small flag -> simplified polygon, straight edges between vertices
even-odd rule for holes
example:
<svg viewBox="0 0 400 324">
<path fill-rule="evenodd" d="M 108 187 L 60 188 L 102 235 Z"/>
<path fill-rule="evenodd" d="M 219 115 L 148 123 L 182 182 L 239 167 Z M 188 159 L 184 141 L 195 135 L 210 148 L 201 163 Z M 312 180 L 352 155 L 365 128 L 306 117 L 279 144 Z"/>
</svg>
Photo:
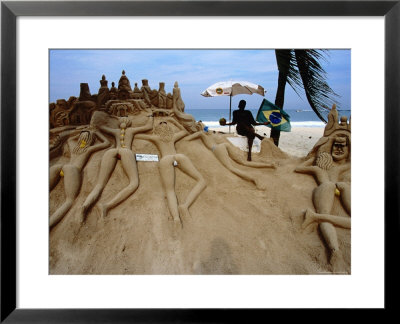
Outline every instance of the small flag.
<svg viewBox="0 0 400 324">
<path fill-rule="evenodd" d="M 269 122 L 268 127 L 282 131 L 289 132 L 291 131 L 290 116 L 283 110 L 278 107 L 264 98 L 257 114 L 256 121 L 260 123 Z"/>
</svg>

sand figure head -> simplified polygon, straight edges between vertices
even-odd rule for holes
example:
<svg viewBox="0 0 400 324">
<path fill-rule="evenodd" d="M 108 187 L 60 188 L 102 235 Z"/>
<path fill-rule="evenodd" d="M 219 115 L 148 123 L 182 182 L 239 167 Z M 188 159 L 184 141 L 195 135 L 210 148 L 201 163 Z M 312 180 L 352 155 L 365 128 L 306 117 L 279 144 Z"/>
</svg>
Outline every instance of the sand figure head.
<svg viewBox="0 0 400 324">
<path fill-rule="evenodd" d="M 118 105 L 117 108 L 117 116 L 120 117 L 126 117 L 127 115 L 127 111 L 128 107 L 125 105 Z"/>
<path fill-rule="evenodd" d="M 166 121 L 160 121 L 159 123 L 155 124 L 155 126 L 153 130 L 153 133 L 159 137 L 163 142 L 168 142 L 172 140 L 174 134 L 173 130 L 170 126 Z"/>
<path fill-rule="evenodd" d="M 87 148 L 92 145 L 95 141 L 96 137 L 94 133 L 90 130 L 83 130 L 80 134 L 76 145 L 73 150 L 73 153 L 76 154 L 80 154 L 86 152 Z"/>
<path fill-rule="evenodd" d="M 347 160 L 349 157 L 350 152 L 349 147 L 349 141 L 348 137 L 339 136 L 335 138 L 333 142 L 331 152 L 333 160 L 336 162 Z"/>
<path fill-rule="evenodd" d="M 127 117 L 122 117 L 120 118 L 119 119 L 119 128 L 121 129 L 125 129 L 130 126 L 131 126 L 131 120 Z"/>
</svg>

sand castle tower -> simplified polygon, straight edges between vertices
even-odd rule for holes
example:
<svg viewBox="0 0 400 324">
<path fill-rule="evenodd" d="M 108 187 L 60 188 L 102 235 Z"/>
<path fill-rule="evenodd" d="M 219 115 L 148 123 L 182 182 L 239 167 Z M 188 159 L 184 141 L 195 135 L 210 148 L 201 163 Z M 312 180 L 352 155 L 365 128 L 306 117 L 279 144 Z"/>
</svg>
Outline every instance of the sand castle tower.
<svg viewBox="0 0 400 324">
<path fill-rule="evenodd" d="M 124 100 L 132 98 L 131 97 L 132 90 L 129 79 L 126 77 L 125 72 L 123 69 L 118 85 L 118 99 Z"/>
</svg>

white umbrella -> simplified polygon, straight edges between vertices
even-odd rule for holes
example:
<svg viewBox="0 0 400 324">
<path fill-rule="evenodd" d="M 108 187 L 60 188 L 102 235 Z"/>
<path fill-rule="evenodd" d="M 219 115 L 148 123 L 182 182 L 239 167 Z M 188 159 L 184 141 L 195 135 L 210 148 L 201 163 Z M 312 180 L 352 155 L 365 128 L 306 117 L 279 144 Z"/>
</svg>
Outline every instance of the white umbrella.
<svg viewBox="0 0 400 324">
<path fill-rule="evenodd" d="M 202 92 L 201 95 L 207 97 L 230 96 L 229 123 L 231 120 L 231 108 L 232 96 L 240 94 L 246 94 L 251 95 L 254 93 L 264 96 L 265 92 L 266 92 L 262 86 L 246 81 L 224 81 L 222 82 L 218 82 L 212 85 Z M 229 131 L 230 133 L 230 126 Z"/>
</svg>

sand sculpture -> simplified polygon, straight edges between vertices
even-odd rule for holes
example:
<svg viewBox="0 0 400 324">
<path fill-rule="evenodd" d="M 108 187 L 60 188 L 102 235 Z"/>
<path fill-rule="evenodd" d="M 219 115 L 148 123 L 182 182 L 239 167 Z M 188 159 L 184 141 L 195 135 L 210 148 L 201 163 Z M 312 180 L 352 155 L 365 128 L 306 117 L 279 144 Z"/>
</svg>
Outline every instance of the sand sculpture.
<svg viewBox="0 0 400 324">
<path fill-rule="evenodd" d="M 180 89 L 177 82 L 174 83 L 173 96 L 173 111 L 175 115 L 185 128 L 186 129 L 191 133 L 198 131 L 199 129 L 198 125 L 196 124 L 196 120 L 194 119 L 192 115 L 184 113 L 184 110 L 185 106 L 183 101 L 181 95 Z"/>
<path fill-rule="evenodd" d="M 318 185 L 314 190 L 312 198 L 316 213 L 309 209 L 305 213 L 303 227 L 304 228 L 314 222 L 319 224 L 319 228 L 326 243 L 330 251 L 330 262 L 334 268 L 337 268 L 341 258 L 335 226 L 350 229 L 351 225 L 350 214 L 351 216 L 351 193 L 349 173 L 350 169 L 350 139 L 351 125 L 347 123 L 347 117 L 342 117 L 340 123 L 338 121 L 338 115 L 335 104 L 332 108 L 328 117 L 328 122 L 325 128 L 324 135 L 317 143 L 308 156 L 306 161 L 295 169 L 296 172 L 313 175 Z M 332 215 L 332 208 L 334 204 L 335 196 L 340 198 L 341 204 L 349 216 Z"/>
<path fill-rule="evenodd" d="M 172 118 L 163 118 L 165 119 L 155 121 L 153 129 L 153 135 L 138 134 L 137 138 L 151 141 L 155 144 L 160 152 L 161 158 L 159 164 L 159 168 L 163 186 L 165 190 L 167 198 L 169 210 L 176 224 L 182 224 L 182 219 L 189 215 L 189 208 L 196 199 L 205 188 L 206 184 L 203 177 L 194 166 L 188 157 L 183 154 L 177 154 L 174 144 L 180 140 L 188 134 L 184 128 Z M 187 197 L 184 203 L 178 204 L 178 201 L 175 190 L 175 166 L 192 178 L 196 181 L 196 184 Z M 179 132 L 174 132 L 171 124 L 181 128 Z"/>
<path fill-rule="evenodd" d="M 127 117 L 104 116 L 107 118 L 118 118 L 118 128 L 113 128 L 103 125 L 98 125 L 100 130 L 114 137 L 115 143 L 115 148 L 109 148 L 104 154 L 101 163 L 97 183 L 85 201 L 81 209 L 81 218 L 83 222 L 87 212 L 94 202 L 98 199 L 106 185 L 118 161 L 121 160 L 121 165 L 129 180 L 129 185 L 121 191 L 109 202 L 100 206 L 101 214 L 104 218 L 107 214 L 108 210 L 116 206 L 130 196 L 137 188 L 139 184 L 139 180 L 135 156 L 131 149 L 133 139 L 136 134 L 150 130 L 152 126 L 152 116 L 149 116 L 149 120 L 144 126 L 135 128 L 131 127 L 131 120 Z M 94 120 L 99 119 L 98 116 L 94 116 Z M 96 114 L 103 114 L 101 111 Z"/>
<path fill-rule="evenodd" d="M 98 131 L 90 128 L 83 130 L 79 134 L 69 138 L 68 143 L 70 150 L 71 157 L 69 162 L 65 164 L 57 164 L 50 167 L 49 177 L 50 183 L 50 192 L 57 184 L 62 176 L 64 179 L 64 188 L 66 197 L 66 201 L 60 206 L 54 214 L 50 216 L 50 227 L 52 227 L 58 223 L 65 215 L 71 207 L 79 193 L 82 179 L 81 173 L 89 158 L 94 152 L 101 150 L 109 146 L 110 142 Z M 97 137 L 101 142 L 94 145 Z"/>
<path fill-rule="evenodd" d="M 275 163 L 255 162 L 245 161 L 238 157 L 233 146 L 225 142 L 217 143 L 217 139 L 215 136 L 213 139 L 213 134 L 207 133 L 203 131 L 199 131 L 195 133 L 186 137 L 185 140 L 189 140 L 188 141 L 200 138 L 206 147 L 213 152 L 216 157 L 224 167 L 230 171 L 243 179 L 254 183 L 258 189 L 262 190 L 266 190 L 266 184 L 260 180 L 260 178 L 255 177 L 239 169 L 233 165 L 231 161 L 233 160 L 239 164 L 249 167 L 258 168 L 276 168 Z"/>
<path fill-rule="evenodd" d="M 304 159 L 294 158 L 282 151 L 268 139 L 262 140 L 260 153 L 255 153 L 253 161 L 246 161 L 245 154 L 227 140 L 228 134 L 218 134 L 207 131 L 203 124 L 184 112 L 185 107 L 177 81 L 173 86 L 172 93 L 166 93 L 164 83 L 160 81 L 158 90 L 151 89 L 147 80 L 143 78 L 141 89 L 136 82 L 132 88 L 124 70 L 117 86 L 112 81 L 110 90 L 105 75 L 101 77 L 98 94 L 91 95 L 87 84 L 82 82 L 80 96 L 50 104 L 50 195 L 55 198 L 50 207 L 50 273 L 57 273 L 172 274 L 215 273 L 226 274 L 291 273 L 350 272 L 348 248 L 342 242 L 349 237 L 351 227 L 350 164 L 351 125 L 344 116 L 339 120 L 336 106 L 332 108 L 322 137 Z M 302 230 L 291 225 L 290 212 L 308 204 L 308 209 L 301 216 L 302 229 L 319 228 L 323 241 L 314 233 L 306 236 Z M 152 162 L 137 162 L 135 153 L 158 154 L 159 159 Z M 329 250 L 329 265 L 325 257 L 326 245 Z M 344 252 L 344 268 L 340 252 Z M 265 190 L 267 185 L 274 190 Z M 169 224 L 178 225 L 170 229 Z"/>
</svg>

